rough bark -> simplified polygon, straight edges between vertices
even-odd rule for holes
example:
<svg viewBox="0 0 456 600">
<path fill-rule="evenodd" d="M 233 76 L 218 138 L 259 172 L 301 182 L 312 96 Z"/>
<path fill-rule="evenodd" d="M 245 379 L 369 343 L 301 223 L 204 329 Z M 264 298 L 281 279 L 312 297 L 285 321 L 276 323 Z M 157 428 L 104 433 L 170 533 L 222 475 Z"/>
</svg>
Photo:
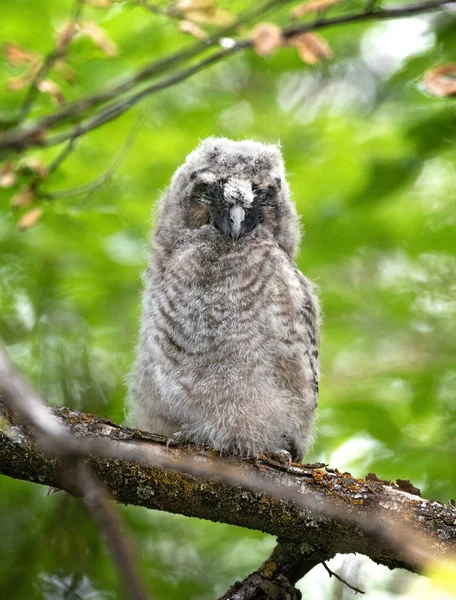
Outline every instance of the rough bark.
<svg viewBox="0 0 456 600">
<path fill-rule="evenodd" d="M 242 461 L 220 457 L 212 451 L 189 447 L 167 448 L 165 438 L 119 426 L 108 420 L 64 408 L 50 410 L 80 441 L 98 441 L 97 455 L 91 454 L 86 458 L 93 471 L 107 487 L 116 501 L 255 529 L 277 536 L 282 540 L 271 557 L 251 578 L 259 574 L 272 583 L 280 574 L 293 584 L 316 564 L 329 559 L 337 553 L 361 553 L 390 568 L 401 567 L 414 571 L 420 571 L 420 550 L 415 554 L 409 552 L 411 546 L 419 549 L 425 538 L 425 553 L 434 557 L 456 554 L 456 507 L 425 499 L 373 479 L 357 479 L 350 474 L 304 465 L 281 466 L 265 461 Z M 68 478 L 62 478 L 59 460 L 44 453 L 23 426 L 19 424 L 3 409 L 0 420 L 0 473 L 15 478 L 65 489 L 70 493 L 75 493 Z M 148 462 L 136 460 L 138 452 L 147 451 Z M 225 598 L 258 598 L 262 596 L 225 595 Z M 188 467 L 189 461 L 197 466 L 195 471 Z M 245 483 L 255 481 L 255 486 Z"/>
</svg>

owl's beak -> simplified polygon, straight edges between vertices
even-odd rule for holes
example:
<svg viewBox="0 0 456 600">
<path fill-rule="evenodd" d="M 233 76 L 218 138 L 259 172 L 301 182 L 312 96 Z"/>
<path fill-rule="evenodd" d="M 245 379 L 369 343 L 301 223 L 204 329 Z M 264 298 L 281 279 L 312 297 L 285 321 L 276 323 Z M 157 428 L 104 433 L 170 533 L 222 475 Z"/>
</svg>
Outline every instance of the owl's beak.
<svg viewBox="0 0 456 600">
<path fill-rule="evenodd" d="M 236 204 L 230 210 L 230 234 L 233 240 L 237 240 L 240 236 L 243 222 L 245 217 L 245 211 L 240 205 Z"/>
</svg>

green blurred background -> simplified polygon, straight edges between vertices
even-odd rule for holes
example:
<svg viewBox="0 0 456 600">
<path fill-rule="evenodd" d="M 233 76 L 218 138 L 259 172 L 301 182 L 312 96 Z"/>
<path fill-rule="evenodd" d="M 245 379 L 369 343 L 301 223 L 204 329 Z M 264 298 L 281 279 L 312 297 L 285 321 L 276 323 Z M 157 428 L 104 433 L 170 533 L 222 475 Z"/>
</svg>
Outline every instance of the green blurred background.
<svg viewBox="0 0 456 600">
<path fill-rule="evenodd" d="M 290 47 L 265 60 L 249 50 L 151 98 L 117 120 L 81 138 L 75 151 L 41 187 L 54 192 L 90 182 L 108 169 L 138 118 L 143 120 L 132 148 L 111 180 L 88 194 L 40 203 L 45 212 L 35 227 L 23 233 L 16 228 L 21 213 L 11 211 L 10 200 L 25 180 L 0 191 L 0 336 L 17 364 L 53 405 L 64 405 L 123 421 L 126 374 L 133 360 L 138 327 L 140 290 L 153 206 L 174 171 L 202 138 L 213 135 L 281 143 L 294 196 L 305 229 L 298 265 L 318 285 L 324 314 L 321 355 L 322 369 L 318 439 L 308 461 L 320 460 L 361 477 L 371 470 L 384 479 L 409 478 L 427 497 L 446 502 L 456 495 L 456 219 L 455 167 L 456 107 L 454 100 L 431 97 L 420 86 L 425 70 L 456 60 L 456 12 L 449 10 L 439 16 L 421 16 L 394 22 L 343 26 L 322 32 L 334 51 L 334 59 L 314 66 L 304 64 Z M 9 600 L 38 599 L 121 599 L 117 576 L 97 530 L 78 502 L 62 494 L 47 497 L 45 487 L 0 478 L 0 595 Z M 127 506 L 121 511 L 136 541 L 146 582 L 155 599 L 211 600 L 260 564 L 274 546 L 274 539 L 256 532 Z M 71 44 L 67 61 L 77 76 L 71 85 L 59 73 L 51 76 L 69 100 L 87 95 L 150 61 L 191 43 L 173 19 L 157 16 L 132 2 L 118 2 L 104 8 L 84 7 L 84 19 L 96 22 L 118 46 L 117 55 L 109 57 L 86 36 Z M 1 0 L 0 39 L 46 54 L 52 48 L 55 32 L 68 18 L 72 4 L 61 0 Z M 361 558 L 348 557 L 333 560 L 332 566 L 367 591 L 366 599 L 428 598 L 424 581 L 404 572 L 392 573 Z M 305 599 L 348 598 L 353 596 L 318 567 L 301 584 Z M 4 84 L 23 72 L 2 57 L 0 111 L 3 122 L 14 118 L 26 91 L 5 91 Z M 51 97 L 42 94 L 31 115 L 38 116 L 55 110 Z M 28 152 L 48 164 L 61 148 Z M 265 19 L 284 25 L 292 3 Z M 248 2 L 219 2 L 234 13 L 249 6 Z M 361 3 L 348 1 L 342 11 L 360 9 Z"/>
</svg>

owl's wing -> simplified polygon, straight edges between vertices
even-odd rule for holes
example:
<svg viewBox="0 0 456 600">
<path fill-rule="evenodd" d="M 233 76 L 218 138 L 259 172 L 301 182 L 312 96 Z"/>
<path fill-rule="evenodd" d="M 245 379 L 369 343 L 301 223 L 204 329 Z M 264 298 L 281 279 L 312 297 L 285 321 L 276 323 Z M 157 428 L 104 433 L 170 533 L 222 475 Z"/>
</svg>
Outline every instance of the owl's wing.
<svg viewBox="0 0 456 600">
<path fill-rule="evenodd" d="M 287 327 L 287 339 L 276 345 L 276 367 L 275 374 L 279 387 L 290 392 L 298 400 L 302 411 L 311 413 L 317 406 L 319 374 L 319 311 L 317 299 L 313 291 L 312 284 L 303 276 L 301 272 L 295 269 L 293 275 L 295 279 L 292 287 L 294 297 L 288 305 L 289 309 L 284 322 Z M 296 285 L 296 279 L 298 280 L 298 289 Z"/>
<path fill-rule="evenodd" d="M 313 285 L 298 271 L 303 295 L 303 300 L 301 312 L 298 318 L 300 320 L 303 334 L 303 340 L 305 348 L 304 367 L 310 376 L 310 381 L 314 394 L 314 408 L 317 404 L 319 387 L 319 330 L 320 314 L 318 301 L 313 289 Z"/>
<path fill-rule="evenodd" d="M 280 388 L 291 393 L 293 400 L 291 408 L 294 414 L 292 420 L 295 425 L 294 432 L 284 432 L 285 443 L 293 459 L 298 462 L 302 460 L 304 453 L 311 439 L 311 431 L 318 400 L 319 370 L 319 311 L 318 302 L 311 283 L 296 269 L 296 273 L 299 283 L 298 302 L 294 301 L 290 316 L 287 344 L 277 346 L 276 380 Z"/>
</svg>

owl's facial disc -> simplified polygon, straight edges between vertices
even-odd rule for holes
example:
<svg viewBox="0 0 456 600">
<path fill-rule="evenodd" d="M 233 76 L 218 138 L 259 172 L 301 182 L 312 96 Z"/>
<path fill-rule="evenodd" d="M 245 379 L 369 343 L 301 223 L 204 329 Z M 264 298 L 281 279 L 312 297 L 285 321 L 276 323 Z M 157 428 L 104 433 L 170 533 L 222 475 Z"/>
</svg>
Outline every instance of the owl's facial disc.
<svg viewBox="0 0 456 600">
<path fill-rule="evenodd" d="M 223 180 L 207 182 L 203 181 L 198 182 L 192 190 L 190 206 L 191 226 L 196 227 L 209 224 L 216 228 L 224 235 L 236 241 L 255 229 L 261 223 L 267 221 L 270 217 L 269 213 L 276 213 L 278 209 L 277 202 L 278 186 L 272 185 L 262 188 L 243 181 Z"/>
</svg>

